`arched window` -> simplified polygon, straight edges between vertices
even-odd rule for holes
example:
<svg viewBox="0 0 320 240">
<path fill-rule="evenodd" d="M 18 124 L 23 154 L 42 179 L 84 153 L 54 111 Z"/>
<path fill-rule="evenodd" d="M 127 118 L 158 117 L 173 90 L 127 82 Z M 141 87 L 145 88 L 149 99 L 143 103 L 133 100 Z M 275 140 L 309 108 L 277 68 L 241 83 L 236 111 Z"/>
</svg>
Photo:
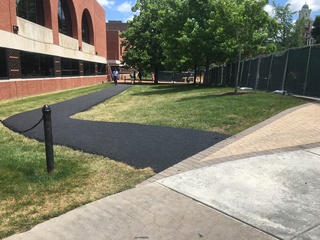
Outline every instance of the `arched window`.
<svg viewBox="0 0 320 240">
<path fill-rule="evenodd" d="M 85 9 L 82 16 L 82 41 L 93 45 L 93 28 L 91 19 L 89 11 L 86 9 Z"/>
<path fill-rule="evenodd" d="M 87 42 L 85 43 L 90 43 L 90 37 L 89 28 L 89 24 L 87 19 L 85 15 L 86 14 L 83 14 L 82 19 L 82 41 Z"/>
<path fill-rule="evenodd" d="M 44 15 L 43 0 L 16 0 L 16 6 L 17 16 L 18 16 L 27 20 L 38 24 L 44 26 Z"/>
<path fill-rule="evenodd" d="M 72 37 L 72 25 L 70 12 L 68 4 L 66 1 L 67 0 L 59 0 L 58 3 L 58 14 L 59 32 L 61 33 Z"/>
<path fill-rule="evenodd" d="M 90 43 L 90 39 L 89 24 L 87 18 L 85 14 L 83 14 L 82 21 L 82 41 L 87 42 L 85 43 Z"/>
</svg>

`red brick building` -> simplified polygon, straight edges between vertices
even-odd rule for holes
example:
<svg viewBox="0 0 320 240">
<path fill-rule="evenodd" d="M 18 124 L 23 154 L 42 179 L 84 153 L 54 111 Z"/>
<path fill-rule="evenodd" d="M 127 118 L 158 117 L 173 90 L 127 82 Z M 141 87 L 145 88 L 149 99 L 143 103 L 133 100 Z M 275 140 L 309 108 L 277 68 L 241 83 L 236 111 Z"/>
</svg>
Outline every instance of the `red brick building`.
<svg viewBox="0 0 320 240">
<path fill-rule="evenodd" d="M 96 0 L 0 0 L 0 99 L 6 99 L 22 97 L 30 95 L 100 83 L 106 80 L 106 58 L 107 46 L 105 26 L 105 11 Z"/>
<path fill-rule="evenodd" d="M 107 60 L 112 70 L 117 69 L 120 71 L 120 79 L 130 78 L 129 77 L 130 73 L 134 71 L 129 71 L 122 68 L 121 61 L 122 63 L 122 55 L 123 57 L 125 47 L 121 46 L 121 43 L 123 39 L 120 37 L 121 32 L 127 30 L 128 28 L 128 24 L 120 21 L 110 21 L 106 23 L 107 29 Z"/>
</svg>

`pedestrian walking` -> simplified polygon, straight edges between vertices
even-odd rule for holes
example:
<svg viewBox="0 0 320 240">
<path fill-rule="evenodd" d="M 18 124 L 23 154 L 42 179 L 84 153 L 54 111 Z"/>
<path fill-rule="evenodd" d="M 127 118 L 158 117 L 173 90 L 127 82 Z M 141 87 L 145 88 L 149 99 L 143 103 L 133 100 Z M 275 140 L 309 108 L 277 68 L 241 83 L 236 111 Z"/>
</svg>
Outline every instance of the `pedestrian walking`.
<svg viewBox="0 0 320 240">
<path fill-rule="evenodd" d="M 117 86 L 118 76 L 119 74 L 117 69 L 115 69 L 112 74 L 115 86 L 116 84 Z"/>
</svg>

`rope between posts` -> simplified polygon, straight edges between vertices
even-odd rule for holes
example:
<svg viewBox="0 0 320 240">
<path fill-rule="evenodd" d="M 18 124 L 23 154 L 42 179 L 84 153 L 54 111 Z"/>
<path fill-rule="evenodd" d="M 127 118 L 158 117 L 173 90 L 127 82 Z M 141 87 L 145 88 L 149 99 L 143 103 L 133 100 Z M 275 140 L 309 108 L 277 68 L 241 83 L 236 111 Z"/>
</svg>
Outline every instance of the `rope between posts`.
<svg viewBox="0 0 320 240">
<path fill-rule="evenodd" d="M 30 128 L 26 130 L 20 131 L 16 131 L 19 133 L 25 133 L 30 131 L 37 127 L 43 120 L 43 115 L 40 120 L 33 126 Z M 1 123 L 6 127 L 10 129 L 13 129 L 13 127 L 5 123 L 3 122 L 5 121 L 0 120 Z"/>
</svg>

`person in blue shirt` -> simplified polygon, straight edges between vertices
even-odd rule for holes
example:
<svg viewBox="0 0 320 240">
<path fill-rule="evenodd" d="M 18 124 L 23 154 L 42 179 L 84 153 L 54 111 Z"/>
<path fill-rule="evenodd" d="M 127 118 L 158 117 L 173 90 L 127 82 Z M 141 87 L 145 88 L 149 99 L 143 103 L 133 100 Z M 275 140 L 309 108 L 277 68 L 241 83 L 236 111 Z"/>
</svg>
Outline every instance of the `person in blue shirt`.
<svg viewBox="0 0 320 240">
<path fill-rule="evenodd" d="M 115 85 L 117 85 L 118 77 L 119 74 L 117 69 L 115 69 L 112 74 Z"/>
</svg>

